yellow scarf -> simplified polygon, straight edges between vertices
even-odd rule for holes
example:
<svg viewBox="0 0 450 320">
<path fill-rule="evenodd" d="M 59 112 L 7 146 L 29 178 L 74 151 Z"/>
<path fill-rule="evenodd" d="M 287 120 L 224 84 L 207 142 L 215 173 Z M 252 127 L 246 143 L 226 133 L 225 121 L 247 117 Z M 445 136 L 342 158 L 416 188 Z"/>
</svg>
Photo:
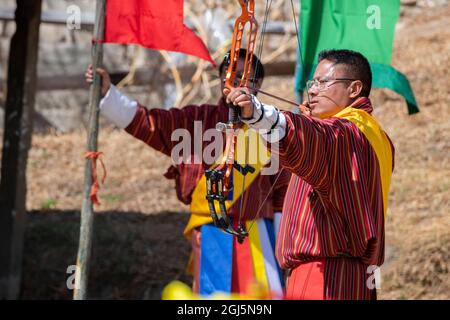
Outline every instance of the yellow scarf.
<svg viewBox="0 0 450 320">
<path fill-rule="evenodd" d="M 379 163 L 382 187 L 383 199 L 384 216 L 387 217 L 388 195 L 391 181 L 392 171 L 392 152 L 391 145 L 385 133 L 374 117 L 365 111 L 360 109 L 354 108 L 350 105 L 333 116 L 336 117 L 348 120 L 355 124 L 368 140 L 375 152 Z M 356 105 L 361 100 L 357 101 L 352 105 Z"/>
</svg>

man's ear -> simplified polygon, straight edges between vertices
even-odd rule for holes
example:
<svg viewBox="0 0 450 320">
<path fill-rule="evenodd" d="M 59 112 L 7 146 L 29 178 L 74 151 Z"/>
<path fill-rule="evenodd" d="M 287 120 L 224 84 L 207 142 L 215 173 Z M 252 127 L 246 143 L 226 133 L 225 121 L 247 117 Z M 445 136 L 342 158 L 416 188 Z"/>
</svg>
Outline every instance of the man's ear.
<svg viewBox="0 0 450 320">
<path fill-rule="evenodd" d="M 355 80 L 357 81 L 353 81 L 348 88 L 349 92 L 349 97 L 353 99 L 358 97 L 360 94 L 363 88 L 363 83 L 359 80 Z"/>
</svg>

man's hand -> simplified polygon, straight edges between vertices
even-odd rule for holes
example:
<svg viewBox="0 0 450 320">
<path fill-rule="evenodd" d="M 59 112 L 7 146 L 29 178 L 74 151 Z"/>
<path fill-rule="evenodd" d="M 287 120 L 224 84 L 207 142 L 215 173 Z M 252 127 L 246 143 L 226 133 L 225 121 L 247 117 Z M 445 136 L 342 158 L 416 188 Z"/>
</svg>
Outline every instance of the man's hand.
<svg viewBox="0 0 450 320">
<path fill-rule="evenodd" d="M 244 118 L 252 118 L 253 114 L 253 108 L 254 108 L 250 94 L 249 88 L 237 87 L 239 88 L 233 88 L 231 89 L 225 88 L 223 92 L 226 97 L 226 102 L 240 107 L 241 109 L 241 116 Z"/>
<path fill-rule="evenodd" d="M 102 85 L 101 86 L 101 90 L 102 96 L 106 95 L 110 87 L 111 83 L 110 77 L 107 71 L 101 68 L 97 68 L 96 71 L 101 77 L 101 81 Z M 93 69 L 91 64 L 90 64 L 87 69 L 85 74 L 86 82 L 90 84 L 93 82 Z"/>
<path fill-rule="evenodd" d="M 308 114 L 306 115 L 312 116 L 312 110 L 308 101 L 306 101 L 299 105 L 299 111 L 304 114 Z"/>
</svg>

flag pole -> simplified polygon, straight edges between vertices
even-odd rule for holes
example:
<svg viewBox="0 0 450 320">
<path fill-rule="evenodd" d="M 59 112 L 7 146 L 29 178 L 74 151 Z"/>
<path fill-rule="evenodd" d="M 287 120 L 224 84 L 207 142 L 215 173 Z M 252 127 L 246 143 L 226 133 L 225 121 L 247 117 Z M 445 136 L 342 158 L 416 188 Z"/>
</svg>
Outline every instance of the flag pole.
<svg viewBox="0 0 450 320">
<path fill-rule="evenodd" d="M 82 207 L 81 212 L 81 218 L 79 244 L 77 258 L 77 266 L 75 276 L 75 281 L 74 300 L 85 300 L 87 296 L 87 290 L 92 242 L 93 216 L 93 204 L 90 197 L 91 187 L 93 180 L 92 161 L 96 161 L 88 158 L 85 163 L 85 170 Z M 97 152 L 97 145 L 99 121 L 98 122 L 99 112 L 99 104 L 101 97 L 101 77 L 95 72 L 96 68 L 101 67 L 103 60 L 103 47 L 104 29 L 106 0 L 97 0 L 96 5 L 96 14 L 94 30 L 94 40 L 92 44 L 92 63 L 94 74 L 94 80 L 90 90 L 89 110 L 90 110 L 87 145 L 87 151 Z"/>
<path fill-rule="evenodd" d="M 305 66 L 302 55 L 302 50 L 301 37 L 299 27 L 297 23 L 294 6 L 293 1 L 291 0 L 291 6 L 293 18 L 293 21 L 295 26 L 297 43 L 298 43 L 298 51 L 299 57 L 300 59 L 297 59 L 297 63 L 296 67 L 295 76 L 297 79 L 297 75 L 299 67 L 298 65 L 299 61 L 300 60 L 301 76 L 300 76 L 303 81 L 306 75 L 305 70 Z M 304 90 L 298 90 L 300 91 L 296 91 L 296 100 L 299 104 L 299 105 L 303 103 L 303 96 Z M 296 113 L 301 112 L 295 108 L 294 112 Z M 307 90 L 306 89 L 308 103 L 309 102 L 309 98 Z M 299 12 L 299 20 L 301 19 L 300 16 L 301 15 Z M 301 9 L 301 0 L 299 2 Z M 301 22 L 300 20 L 299 23 Z"/>
</svg>

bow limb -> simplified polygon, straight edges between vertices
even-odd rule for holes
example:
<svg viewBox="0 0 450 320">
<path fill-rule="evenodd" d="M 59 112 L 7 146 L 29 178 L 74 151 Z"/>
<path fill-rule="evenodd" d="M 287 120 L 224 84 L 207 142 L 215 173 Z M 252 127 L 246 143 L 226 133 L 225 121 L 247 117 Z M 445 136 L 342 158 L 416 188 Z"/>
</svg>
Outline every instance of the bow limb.
<svg viewBox="0 0 450 320">
<path fill-rule="evenodd" d="M 226 74 L 225 86 L 229 88 L 236 87 L 236 78 L 237 64 L 239 59 L 239 55 L 242 44 L 243 34 L 245 30 L 245 26 L 248 24 L 249 28 L 249 32 L 246 56 L 244 64 L 244 70 L 238 86 L 247 86 L 250 78 L 252 62 L 258 28 L 258 24 L 254 15 L 254 0 L 239 0 L 241 8 L 241 15 L 236 20 L 234 26 L 232 43 L 229 60 L 229 63 Z"/>
</svg>

